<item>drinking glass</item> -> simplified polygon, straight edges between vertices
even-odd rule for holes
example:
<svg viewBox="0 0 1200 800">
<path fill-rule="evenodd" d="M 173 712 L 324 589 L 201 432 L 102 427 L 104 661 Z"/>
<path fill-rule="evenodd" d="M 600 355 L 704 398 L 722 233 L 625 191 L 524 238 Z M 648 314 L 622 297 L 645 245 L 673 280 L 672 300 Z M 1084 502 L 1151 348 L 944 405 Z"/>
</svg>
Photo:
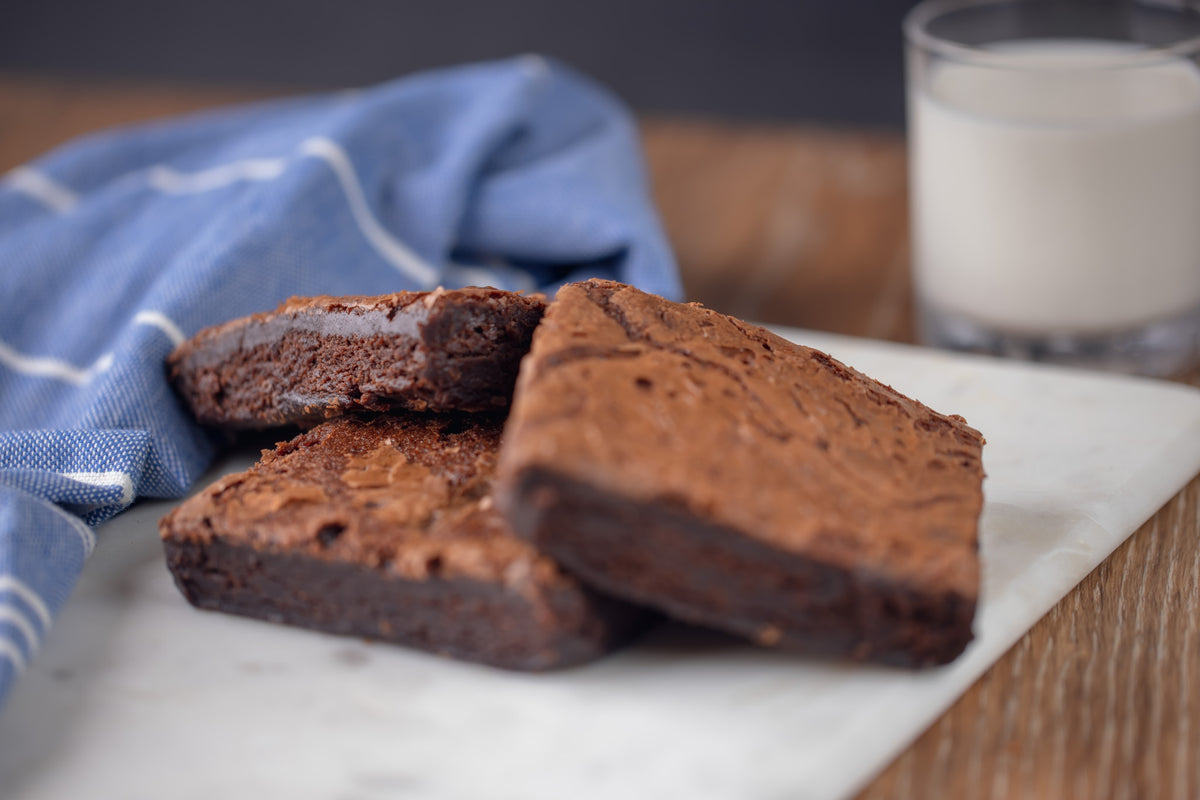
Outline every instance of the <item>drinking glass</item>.
<svg viewBox="0 0 1200 800">
<path fill-rule="evenodd" d="M 1056 0 L 928 0 L 912 10 L 905 20 L 914 286 L 919 337 L 931 345 L 1036 360 L 1160 376 L 1176 373 L 1200 363 L 1200 10 L 1184 4 Z"/>
</svg>

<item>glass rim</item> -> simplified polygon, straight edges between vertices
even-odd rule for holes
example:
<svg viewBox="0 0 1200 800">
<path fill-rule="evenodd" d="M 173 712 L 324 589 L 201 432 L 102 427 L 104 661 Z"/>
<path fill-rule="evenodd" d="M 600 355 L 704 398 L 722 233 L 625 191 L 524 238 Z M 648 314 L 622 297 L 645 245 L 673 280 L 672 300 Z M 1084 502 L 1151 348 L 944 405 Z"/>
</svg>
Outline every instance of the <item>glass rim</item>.
<svg viewBox="0 0 1200 800">
<path fill-rule="evenodd" d="M 1100 70 L 1135 68 L 1200 54 L 1200 35 L 1186 38 L 1165 46 L 1148 46 L 1113 57 L 1111 63 L 1052 67 L 1023 64 L 1003 53 L 980 46 L 963 44 L 939 37 L 928 30 L 928 25 L 935 19 L 951 11 L 995 5 L 1036 5 L 1030 0 L 922 0 L 905 15 L 902 26 L 906 42 L 925 51 L 959 62 L 1007 69 L 1047 72 L 1092 72 Z M 1186 4 L 1175 6 L 1162 6 L 1155 9 L 1164 11 L 1199 10 L 1195 5 Z"/>
</svg>

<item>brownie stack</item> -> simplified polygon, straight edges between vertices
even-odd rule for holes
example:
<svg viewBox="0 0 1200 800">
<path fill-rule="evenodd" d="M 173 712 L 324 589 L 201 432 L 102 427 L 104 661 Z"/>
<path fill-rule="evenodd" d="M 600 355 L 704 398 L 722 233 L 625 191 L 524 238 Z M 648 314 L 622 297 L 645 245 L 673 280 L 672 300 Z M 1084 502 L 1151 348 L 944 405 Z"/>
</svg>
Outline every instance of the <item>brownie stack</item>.
<svg viewBox="0 0 1200 800">
<path fill-rule="evenodd" d="M 178 392 L 205 424 L 239 428 L 324 422 L 279 446 L 248 472 L 222 480 L 165 517 L 160 527 L 176 583 L 195 605 L 332 632 L 377 638 L 507 668 L 543 669 L 577 664 L 599 656 L 630 636 L 656 611 L 744 636 L 760 645 L 909 666 L 946 663 L 969 642 L 978 593 L 977 522 L 982 503 L 981 436 L 958 417 L 941 415 L 825 355 L 697 305 L 676 304 L 608 280 L 564 286 L 548 309 L 540 299 L 486 289 L 289 301 L 276 311 L 206 330 L 171 354 L 169 369 Z"/>
<path fill-rule="evenodd" d="M 159 523 L 169 567 L 180 590 L 195 606 L 330 632 L 377 639 L 510 669 L 541 670 L 587 662 L 607 652 L 643 625 L 646 611 L 586 587 L 512 532 L 494 505 L 492 486 L 504 418 L 521 358 L 545 307 L 544 300 L 486 288 L 381 296 L 291 299 L 276 310 L 207 329 L 175 350 L 167 361 L 172 382 L 198 420 L 211 426 L 236 429 L 319 425 L 263 454 L 261 461 L 245 473 L 224 478 L 184 503 Z"/>
</svg>

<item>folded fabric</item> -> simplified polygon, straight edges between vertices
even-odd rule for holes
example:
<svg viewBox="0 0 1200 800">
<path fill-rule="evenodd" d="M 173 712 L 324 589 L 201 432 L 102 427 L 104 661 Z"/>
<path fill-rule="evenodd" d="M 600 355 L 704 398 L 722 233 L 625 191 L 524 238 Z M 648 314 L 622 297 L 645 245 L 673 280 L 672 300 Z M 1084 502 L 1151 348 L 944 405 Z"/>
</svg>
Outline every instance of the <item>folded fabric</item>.
<svg viewBox="0 0 1200 800">
<path fill-rule="evenodd" d="M 536 56 L 428 73 L 363 90 L 265 103 L 90 136 L 0 179 L 0 654 L 0 704 L 69 594 L 95 541 L 93 528 L 140 497 L 180 497 L 211 461 L 213 442 L 184 413 L 165 381 L 163 360 L 173 346 L 206 325 L 272 307 L 292 295 L 377 293 L 470 285 L 549 290 L 587 276 L 612 277 L 673 298 L 681 294 L 676 270 L 648 195 L 635 127 L 627 111 L 608 93 L 570 70 Z"/>
</svg>

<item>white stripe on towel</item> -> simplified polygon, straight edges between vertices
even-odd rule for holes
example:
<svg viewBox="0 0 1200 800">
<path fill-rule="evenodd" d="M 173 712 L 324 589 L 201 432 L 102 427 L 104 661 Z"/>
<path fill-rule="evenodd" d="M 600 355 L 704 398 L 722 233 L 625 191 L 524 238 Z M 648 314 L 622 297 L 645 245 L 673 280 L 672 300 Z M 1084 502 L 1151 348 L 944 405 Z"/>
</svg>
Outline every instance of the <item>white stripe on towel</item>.
<svg viewBox="0 0 1200 800">
<path fill-rule="evenodd" d="M 0 363 L 17 372 L 32 376 L 57 379 L 77 385 L 85 385 L 112 366 L 114 358 L 112 352 L 103 354 L 91 365 L 85 368 L 76 366 L 55 358 L 21 354 L 0 340 Z M 161 312 L 149 310 L 138 311 L 133 320 L 134 324 L 147 325 L 157 329 L 167 336 L 174 346 L 181 344 L 186 338 L 176 324 Z"/>
<path fill-rule="evenodd" d="M 40 596 L 21 580 L 11 575 L 0 575 L 0 592 L 8 591 L 23 600 L 37 615 L 42 624 L 42 628 L 46 629 L 50 626 L 52 617 L 48 608 Z"/>
<path fill-rule="evenodd" d="M 6 174 L 3 183 L 59 213 L 70 211 L 78 203 L 78 195 L 68 188 L 30 167 L 17 167 Z"/>
<path fill-rule="evenodd" d="M 104 354 L 91 365 L 83 369 L 54 358 L 23 355 L 0 340 L 0 363 L 15 371 L 34 376 L 54 378 L 78 385 L 87 384 L 94 377 L 110 368 L 113 362 L 113 355 L 109 353 Z"/>
<path fill-rule="evenodd" d="M 60 474 L 69 479 L 82 483 L 95 486 L 115 486 L 121 489 L 120 504 L 125 507 L 133 501 L 133 490 L 132 479 L 128 474 L 118 471 L 106 471 L 100 472 L 86 471 L 84 472 L 65 472 Z"/>
<path fill-rule="evenodd" d="M 204 192 L 223 187 L 239 181 L 270 181 L 280 176 L 287 168 L 287 160 L 282 158 L 248 159 L 190 173 L 183 173 L 165 165 L 157 165 L 148 169 L 147 180 L 150 186 L 165 193 L 179 194 Z"/>
<path fill-rule="evenodd" d="M 301 156 L 320 158 L 331 167 L 345 194 L 352 216 L 364 237 L 379 255 L 423 288 L 432 289 L 438 283 L 438 271 L 387 230 L 373 215 L 349 156 L 339 144 L 325 137 L 313 137 L 303 141 L 298 148 Z M 285 172 L 289 162 L 287 158 L 245 159 L 190 173 L 180 172 L 169 166 L 160 164 L 145 169 L 146 185 L 155 190 L 170 194 L 200 193 L 224 187 L 240 181 L 268 181 L 276 179 Z M 20 167 L 9 172 L 4 181 L 61 214 L 70 211 L 79 201 L 78 195 L 29 167 Z"/>
<path fill-rule="evenodd" d="M 0 659 L 5 658 L 9 659 L 13 664 L 18 674 L 23 672 L 26 666 L 26 660 L 24 655 L 16 644 L 7 638 L 0 637 Z"/>
<path fill-rule="evenodd" d="M 178 326 L 162 312 L 150 310 L 137 311 L 133 323 L 155 327 L 164 333 L 170 340 L 175 347 L 181 344 L 186 338 Z"/>
<path fill-rule="evenodd" d="M 7 622 L 12 624 L 23 636 L 30 652 L 35 651 L 40 642 L 40 636 L 37 629 L 26 614 L 11 605 L 0 604 L 0 623 Z"/>
<path fill-rule="evenodd" d="M 68 512 L 65 517 L 73 528 L 79 537 L 83 546 L 85 558 L 90 556 L 94 550 L 96 542 L 95 534 L 93 530 L 85 523 Z"/>
<path fill-rule="evenodd" d="M 341 146 L 328 138 L 316 137 L 305 140 L 301 145 L 302 154 L 322 159 L 332 168 L 346 196 L 353 217 L 364 236 L 377 252 L 394 266 L 424 288 L 432 289 L 438 281 L 438 272 L 404 244 L 389 233 L 374 217 L 366 201 L 363 190 L 348 156 Z"/>
</svg>

